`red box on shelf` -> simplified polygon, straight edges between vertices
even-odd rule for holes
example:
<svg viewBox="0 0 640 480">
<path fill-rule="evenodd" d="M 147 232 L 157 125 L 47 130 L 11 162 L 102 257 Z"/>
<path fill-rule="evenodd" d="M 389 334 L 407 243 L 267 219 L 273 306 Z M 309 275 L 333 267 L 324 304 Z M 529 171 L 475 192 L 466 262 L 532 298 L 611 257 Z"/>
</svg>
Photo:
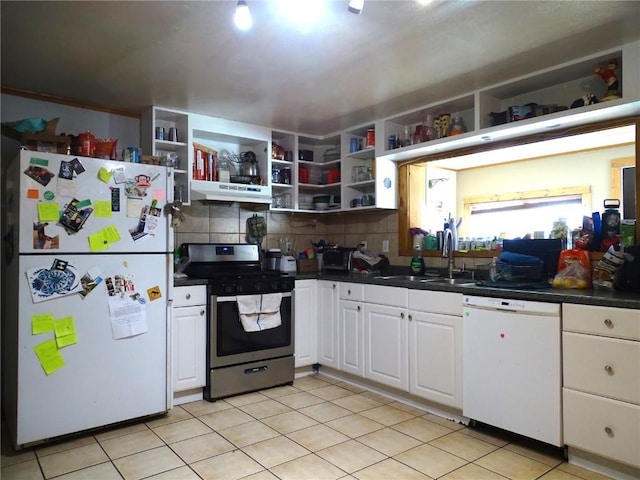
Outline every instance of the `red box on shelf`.
<svg viewBox="0 0 640 480">
<path fill-rule="evenodd" d="M 328 176 L 327 180 L 328 184 L 331 184 L 340 182 L 341 178 L 340 177 L 340 169 L 333 169 L 333 168 L 328 171 Z"/>
</svg>

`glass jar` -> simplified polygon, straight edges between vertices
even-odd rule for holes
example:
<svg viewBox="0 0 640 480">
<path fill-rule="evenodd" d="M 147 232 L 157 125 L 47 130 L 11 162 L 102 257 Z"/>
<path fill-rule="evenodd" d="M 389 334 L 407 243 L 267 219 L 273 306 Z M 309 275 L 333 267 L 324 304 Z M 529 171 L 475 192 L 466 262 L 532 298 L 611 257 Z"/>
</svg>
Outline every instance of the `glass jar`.
<svg viewBox="0 0 640 480">
<path fill-rule="evenodd" d="M 461 117 L 456 116 L 451 120 L 451 124 L 450 128 L 449 135 L 452 136 L 458 135 L 466 132 L 466 127 L 465 129 L 464 123 Z"/>
</svg>

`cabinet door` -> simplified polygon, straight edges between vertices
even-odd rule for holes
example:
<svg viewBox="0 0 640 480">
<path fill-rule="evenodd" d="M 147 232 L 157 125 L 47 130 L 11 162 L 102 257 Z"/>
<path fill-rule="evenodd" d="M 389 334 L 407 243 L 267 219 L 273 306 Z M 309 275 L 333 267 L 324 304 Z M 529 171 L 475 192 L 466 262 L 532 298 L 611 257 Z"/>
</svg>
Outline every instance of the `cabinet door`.
<svg viewBox="0 0 640 480">
<path fill-rule="evenodd" d="M 316 298 L 317 280 L 297 280 L 295 283 L 295 289 L 294 293 L 295 297 L 294 311 L 295 327 L 295 368 L 299 367 L 311 365 L 317 362 L 317 340 L 316 336 L 317 330 L 317 311 Z"/>
<path fill-rule="evenodd" d="M 322 365 L 335 368 L 339 368 L 338 346 L 338 286 L 337 282 L 318 280 L 318 362 Z"/>
<path fill-rule="evenodd" d="M 384 384 L 407 391 L 408 387 L 408 321 L 405 309 L 401 308 L 367 304 L 365 308 L 365 377 Z"/>
<path fill-rule="evenodd" d="M 409 391 L 413 394 L 446 405 L 458 408 L 462 408 L 462 317 L 431 313 L 411 311 L 409 315 Z"/>
<path fill-rule="evenodd" d="M 172 312 L 172 373 L 172 384 L 174 392 L 203 387 L 206 380 L 206 361 L 205 357 L 206 345 L 206 309 L 205 305 L 175 308 Z"/>
<path fill-rule="evenodd" d="M 340 370 L 363 377 L 364 375 L 364 308 L 362 303 L 346 300 L 340 300 L 340 333 L 339 338 L 340 346 L 339 350 L 340 366 Z"/>
</svg>

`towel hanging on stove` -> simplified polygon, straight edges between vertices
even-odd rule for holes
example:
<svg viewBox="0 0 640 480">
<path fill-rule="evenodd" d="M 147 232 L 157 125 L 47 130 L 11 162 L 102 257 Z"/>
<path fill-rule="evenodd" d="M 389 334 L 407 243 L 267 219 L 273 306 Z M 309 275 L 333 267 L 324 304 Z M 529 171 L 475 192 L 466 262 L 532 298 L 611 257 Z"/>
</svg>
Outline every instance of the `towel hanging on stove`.
<svg viewBox="0 0 640 480">
<path fill-rule="evenodd" d="M 237 296 L 237 304 L 241 323 L 246 332 L 252 332 L 264 330 L 281 326 L 280 306 L 282 295 L 281 293 L 268 293 L 270 294 L 242 295 Z"/>
</svg>

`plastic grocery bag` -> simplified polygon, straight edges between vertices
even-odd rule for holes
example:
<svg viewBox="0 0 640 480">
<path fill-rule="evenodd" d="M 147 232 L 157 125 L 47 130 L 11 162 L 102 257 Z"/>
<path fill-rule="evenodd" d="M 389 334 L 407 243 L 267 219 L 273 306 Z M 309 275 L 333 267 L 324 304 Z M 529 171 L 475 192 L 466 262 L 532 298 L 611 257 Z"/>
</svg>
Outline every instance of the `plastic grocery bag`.
<svg viewBox="0 0 640 480">
<path fill-rule="evenodd" d="M 554 288 L 566 288 L 585 289 L 591 287 L 591 272 L 589 252 L 585 250 L 577 249 L 570 249 L 561 251 L 558 263 L 558 271 L 551 283 Z"/>
</svg>

